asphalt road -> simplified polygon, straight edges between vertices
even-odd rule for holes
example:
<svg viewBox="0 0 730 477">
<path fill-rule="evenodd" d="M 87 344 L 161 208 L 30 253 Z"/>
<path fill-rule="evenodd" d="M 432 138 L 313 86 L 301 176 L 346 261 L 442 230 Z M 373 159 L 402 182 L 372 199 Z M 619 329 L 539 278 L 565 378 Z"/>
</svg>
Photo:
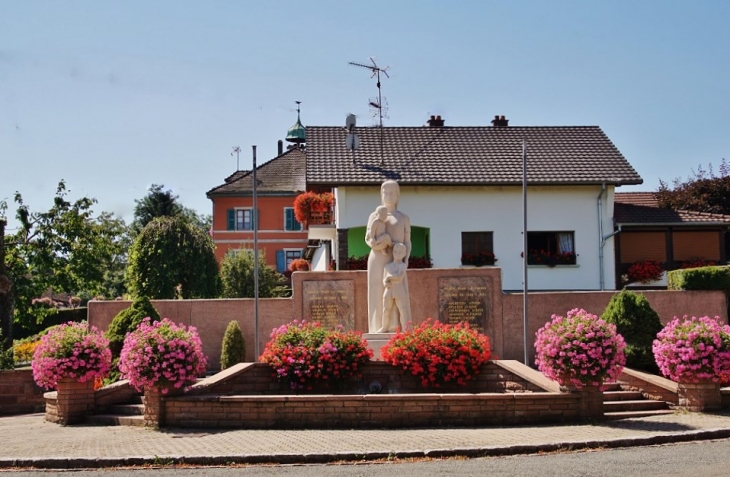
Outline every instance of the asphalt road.
<svg viewBox="0 0 730 477">
<path fill-rule="evenodd" d="M 330 477 L 334 476 L 363 477 L 409 476 L 428 477 L 442 476 L 477 477 L 616 477 L 726 477 L 730 475 L 730 439 L 646 447 L 578 452 L 567 451 L 549 454 L 491 458 L 402 461 L 386 461 L 379 463 L 351 464 L 220 467 L 190 468 L 181 467 L 169 468 L 84 470 L 58 472 L 25 470 L 17 472 L 20 477 L 49 477 L 55 475 L 79 477 L 198 477 L 269 476 Z"/>
</svg>

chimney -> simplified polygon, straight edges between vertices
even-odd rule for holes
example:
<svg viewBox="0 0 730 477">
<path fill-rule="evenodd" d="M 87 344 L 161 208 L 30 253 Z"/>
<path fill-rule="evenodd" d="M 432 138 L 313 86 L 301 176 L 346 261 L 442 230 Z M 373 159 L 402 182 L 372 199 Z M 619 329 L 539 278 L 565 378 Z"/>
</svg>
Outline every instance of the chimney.
<svg viewBox="0 0 730 477">
<path fill-rule="evenodd" d="M 276 155 L 281 155 L 283 152 L 283 142 L 282 140 L 278 140 L 278 154 Z"/>
<path fill-rule="evenodd" d="M 509 122 L 510 121 L 504 117 L 506 116 L 502 115 L 495 115 L 493 120 L 491 122 L 494 127 L 507 127 Z"/>
<path fill-rule="evenodd" d="M 441 117 L 440 115 L 435 116 L 431 115 L 429 120 L 427 122 L 428 126 L 431 127 L 443 127 L 444 125 L 444 121 Z"/>
</svg>

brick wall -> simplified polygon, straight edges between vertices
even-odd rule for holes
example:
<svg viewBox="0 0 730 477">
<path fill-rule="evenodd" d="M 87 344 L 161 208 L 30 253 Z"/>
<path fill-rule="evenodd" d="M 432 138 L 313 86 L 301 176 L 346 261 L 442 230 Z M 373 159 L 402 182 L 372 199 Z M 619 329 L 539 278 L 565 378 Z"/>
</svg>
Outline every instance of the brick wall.
<svg viewBox="0 0 730 477">
<path fill-rule="evenodd" d="M 33 380 L 32 370 L 28 369 L 21 370 L 0 371 L 0 415 L 5 415 L 40 412 L 43 412 L 45 404 L 43 396 L 44 391 Z"/>
<path fill-rule="evenodd" d="M 267 364 L 240 364 L 222 377 L 214 377 L 196 387 L 185 396 L 165 398 L 165 426 L 223 428 L 382 428 L 444 426 L 506 425 L 573 421 L 601 418 L 602 408 L 593 404 L 597 398 L 602 403 L 600 392 L 547 392 L 536 384 L 505 369 L 495 362 L 486 363 L 477 378 L 465 386 L 453 386 L 425 390 L 417 379 L 383 362 L 371 362 L 362 368 L 362 376 L 335 386 L 320 386 L 310 391 L 293 391 L 277 381 Z M 374 380 L 382 386 L 379 393 L 368 393 Z"/>
</svg>

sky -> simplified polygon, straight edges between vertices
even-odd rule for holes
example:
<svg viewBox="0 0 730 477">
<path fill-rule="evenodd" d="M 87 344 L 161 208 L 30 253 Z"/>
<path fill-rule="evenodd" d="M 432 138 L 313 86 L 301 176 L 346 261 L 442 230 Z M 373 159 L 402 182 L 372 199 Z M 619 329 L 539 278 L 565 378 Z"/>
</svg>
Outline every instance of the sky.
<svg viewBox="0 0 730 477">
<path fill-rule="evenodd" d="M 367 104 L 378 92 L 369 70 L 347 64 L 374 61 L 390 75 L 382 78 L 382 91 L 388 106 L 385 126 L 422 126 L 431 115 L 441 115 L 448 126 L 488 126 L 494 115 L 505 115 L 513 126 L 599 125 L 645 181 L 641 186 L 620 187 L 618 191 L 655 191 L 661 180 L 685 179 L 698 169 L 730 157 L 730 2 L 723 0 L 613 0 L 609 2 L 574 0 L 458 0 L 280 1 L 0 0 L 0 199 L 9 202 L 10 229 L 16 226 L 12 201 L 17 190 L 33 212 L 50 209 L 57 182 L 65 180 L 72 201 L 85 196 L 98 200 L 93 210 L 112 212 L 131 223 L 136 199 L 142 199 L 152 184 L 161 184 L 178 196 L 181 204 L 208 215 L 213 209 L 205 194 L 238 168 L 233 146 L 240 146 L 239 169 L 251 169 L 253 144 L 260 164 L 276 157 L 278 141 L 296 121 L 296 101 L 301 101 L 301 121 L 306 125 L 343 125 L 348 113 L 356 114 L 360 127 L 376 124 Z"/>
</svg>

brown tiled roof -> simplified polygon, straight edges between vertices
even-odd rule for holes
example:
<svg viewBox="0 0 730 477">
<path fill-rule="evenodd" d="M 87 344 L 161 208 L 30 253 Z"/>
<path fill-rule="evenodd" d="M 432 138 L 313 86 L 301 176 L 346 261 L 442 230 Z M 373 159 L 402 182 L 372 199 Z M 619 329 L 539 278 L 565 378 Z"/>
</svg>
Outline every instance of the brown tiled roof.
<svg viewBox="0 0 730 477">
<path fill-rule="evenodd" d="M 257 166 L 256 176 L 257 180 L 257 194 L 268 195 L 295 195 L 306 190 L 305 176 L 306 164 L 306 155 L 304 151 L 298 148 L 294 148 L 287 151 L 266 163 Z M 224 196 L 228 195 L 239 196 L 253 195 L 253 176 L 252 171 L 238 171 L 225 179 L 225 183 L 214 188 L 207 192 L 207 197 Z"/>
<path fill-rule="evenodd" d="M 341 127 L 307 126 L 307 183 L 321 185 L 378 184 L 387 179 L 394 179 L 403 184 L 434 184 L 493 185 L 522 184 L 522 142 L 527 141 L 528 182 L 534 184 L 590 184 L 605 183 L 618 185 L 641 184 L 643 180 L 598 126 L 565 127 L 388 127 L 382 128 L 383 150 L 383 161 L 381 166 L 381 128 L 355 128 L 361 144 L 354 154 L 346 149 L 347 131 Z"/>
<path fill-rule="evenodd" d="M 684 210 L 677 210 L 659 207 L 654 192 L 634 192 L 620 193 L 616 192 L 614 200 L 614 220 L 616 224 L 627 225 L 656 225 L 660 224 L 683 225 L 707 225 L 730 224 L 730 216 L 726 215 Z"/>
</svg>

